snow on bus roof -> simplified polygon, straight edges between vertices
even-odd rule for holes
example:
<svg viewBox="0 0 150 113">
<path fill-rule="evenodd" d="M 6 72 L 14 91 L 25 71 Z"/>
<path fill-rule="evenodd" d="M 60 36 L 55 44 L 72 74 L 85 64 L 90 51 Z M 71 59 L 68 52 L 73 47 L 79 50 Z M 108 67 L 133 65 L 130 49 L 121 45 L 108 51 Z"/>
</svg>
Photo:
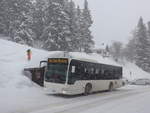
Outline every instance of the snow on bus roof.
<svg viewBox="0 0 150 113">
<path fill-rule="evenodd" d="M 120 65 L 112 59 L 111 58 L 103 57 L 100 55 L 96 53 L 92 53 L 88 54 L 81 52 L 69 52 L 55 51 L 56 52 L 51 52 L 54 54 L 50 54 L 49 58 L 68 58 L 75 59 L 83 61 L 91 62 L 96 63 L 107 64 L 107 65 L 122 66 Z"/>
<path fill-rule="evenodd" d="M 104 57 L 103 57 L 100 55 L 96 53 L 86 54 L 87 53 L 74 52 L 70 52 L 69 55 L 74 59 L 78 59 L 79 60 L 91 62 L 104 64 L 118 66 L 122 66 L 120 65 L 110 58 Z"/>
</svg>

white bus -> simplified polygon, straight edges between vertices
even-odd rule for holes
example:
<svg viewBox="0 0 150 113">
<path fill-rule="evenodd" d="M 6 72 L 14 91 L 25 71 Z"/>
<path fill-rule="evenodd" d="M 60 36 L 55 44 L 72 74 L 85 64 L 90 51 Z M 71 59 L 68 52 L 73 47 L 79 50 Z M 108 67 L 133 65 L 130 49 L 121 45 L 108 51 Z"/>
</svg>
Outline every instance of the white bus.
<svg viewBox="0 0 150 113">
<path fill-rule="evenodd" d="M 49 58 L 48 61 L 46 70 L 44 78 L 44 86 L 48 92 L 60 94 L 70 95 L 83 94 L 87 95 L 88 94 L 92 92 L 107 90 L 111 90 L 110 91 L 116 88 L 118 88 L 124 85 L 124 83 L 122 80 L 122 67 L 118 66 L 110 65 L 106 64 L 102 64 L 95 61 L 84 59 L 61 58 Z"/>
</svg>

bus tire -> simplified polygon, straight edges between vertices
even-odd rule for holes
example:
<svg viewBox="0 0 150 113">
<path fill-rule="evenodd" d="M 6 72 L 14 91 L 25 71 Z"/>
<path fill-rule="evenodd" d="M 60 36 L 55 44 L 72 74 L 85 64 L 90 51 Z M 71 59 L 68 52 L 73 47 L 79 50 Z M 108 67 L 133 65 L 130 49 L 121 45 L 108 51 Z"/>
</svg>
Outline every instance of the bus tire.
<svg viewBox="0 0 150 113">
<path fill-rule="evenodd" d="M 113 91 L 113 86 L 114 88 L 112 81 L 109 85 L 109 89 L 107 90 L 112 91 Z"/>
<path fill-rule="evenodd" d="M 87 83 L 85 87 L 84 94 L 85 95 L 87 95 L 91 93 L 92 89 L 92 84 L 91 83 Z"/>
<path fill-rule="evenodd" d="M 122 82 L 122 86 L 125 86 L 125 82 Z"/>
</svg>

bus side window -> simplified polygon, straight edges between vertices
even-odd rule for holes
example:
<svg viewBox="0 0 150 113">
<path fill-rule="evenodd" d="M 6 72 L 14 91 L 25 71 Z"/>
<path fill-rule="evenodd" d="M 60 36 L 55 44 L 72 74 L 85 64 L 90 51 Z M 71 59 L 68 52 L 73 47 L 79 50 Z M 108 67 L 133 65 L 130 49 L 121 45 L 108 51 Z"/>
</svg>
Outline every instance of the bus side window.
<svg viewBox="0 0 150 113">
<path fill-rule="evenodd" d="M 84 73 L 87 72 L 87 68 L 85 66 L 84 71 Z"/>
<path fill-rule="evenodd" d="M 90 68 L 89 63 L 85 63 L 87 64 L 84 64 L 83 70 L 84 69 L 82 76 L 82 80 L 89 80 L 90 78 Z"/>
<path fill-rule="evenodd" d="M 95 79 L 98 79 L 99 71 L 99 69 L 97 67 L 95 70 Z"/>
<path fill-rule="evenodd" d="M 95 71 L 95 74 L 99 74 L 99 70 L 98 67 Z"/>
<path fill-rule="evenodd" d="M 116 77 L 116 72 L 114 68 L 113 70 L 113 79 L 117 78 Z"/>
<path fill-rule="evenodd" d="M 71 71 L 71 73 L 75 73 L 76 69 L 76 67 L 74 66 L 72 66 Z"/>
<path fill-rule="evenodd" d="M 81 62 L 80 69 L 80 70 L 81 77 L 83 73 L 84 75 L 85 69 L 84 64 L 82 63 Z"/>
<path fill-rule="evenodd" d="M 100 71 L 100 79 L 104 79 L 104 71 L 106 71 L 102 68 Z"/>
</svg>

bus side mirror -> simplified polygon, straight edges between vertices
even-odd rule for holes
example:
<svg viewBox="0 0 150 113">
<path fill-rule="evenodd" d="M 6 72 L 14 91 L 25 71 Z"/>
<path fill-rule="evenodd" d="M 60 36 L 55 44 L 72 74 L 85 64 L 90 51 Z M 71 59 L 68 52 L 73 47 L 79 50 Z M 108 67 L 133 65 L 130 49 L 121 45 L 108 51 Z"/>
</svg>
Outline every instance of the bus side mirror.
<svg viewBox="0 0 150 113">
<path fill-rule="evenodd" d="M 47 61 L 40 61 L 40 67 L 41 67 L 43 63 L 47 65 Z"/>
</svg>

